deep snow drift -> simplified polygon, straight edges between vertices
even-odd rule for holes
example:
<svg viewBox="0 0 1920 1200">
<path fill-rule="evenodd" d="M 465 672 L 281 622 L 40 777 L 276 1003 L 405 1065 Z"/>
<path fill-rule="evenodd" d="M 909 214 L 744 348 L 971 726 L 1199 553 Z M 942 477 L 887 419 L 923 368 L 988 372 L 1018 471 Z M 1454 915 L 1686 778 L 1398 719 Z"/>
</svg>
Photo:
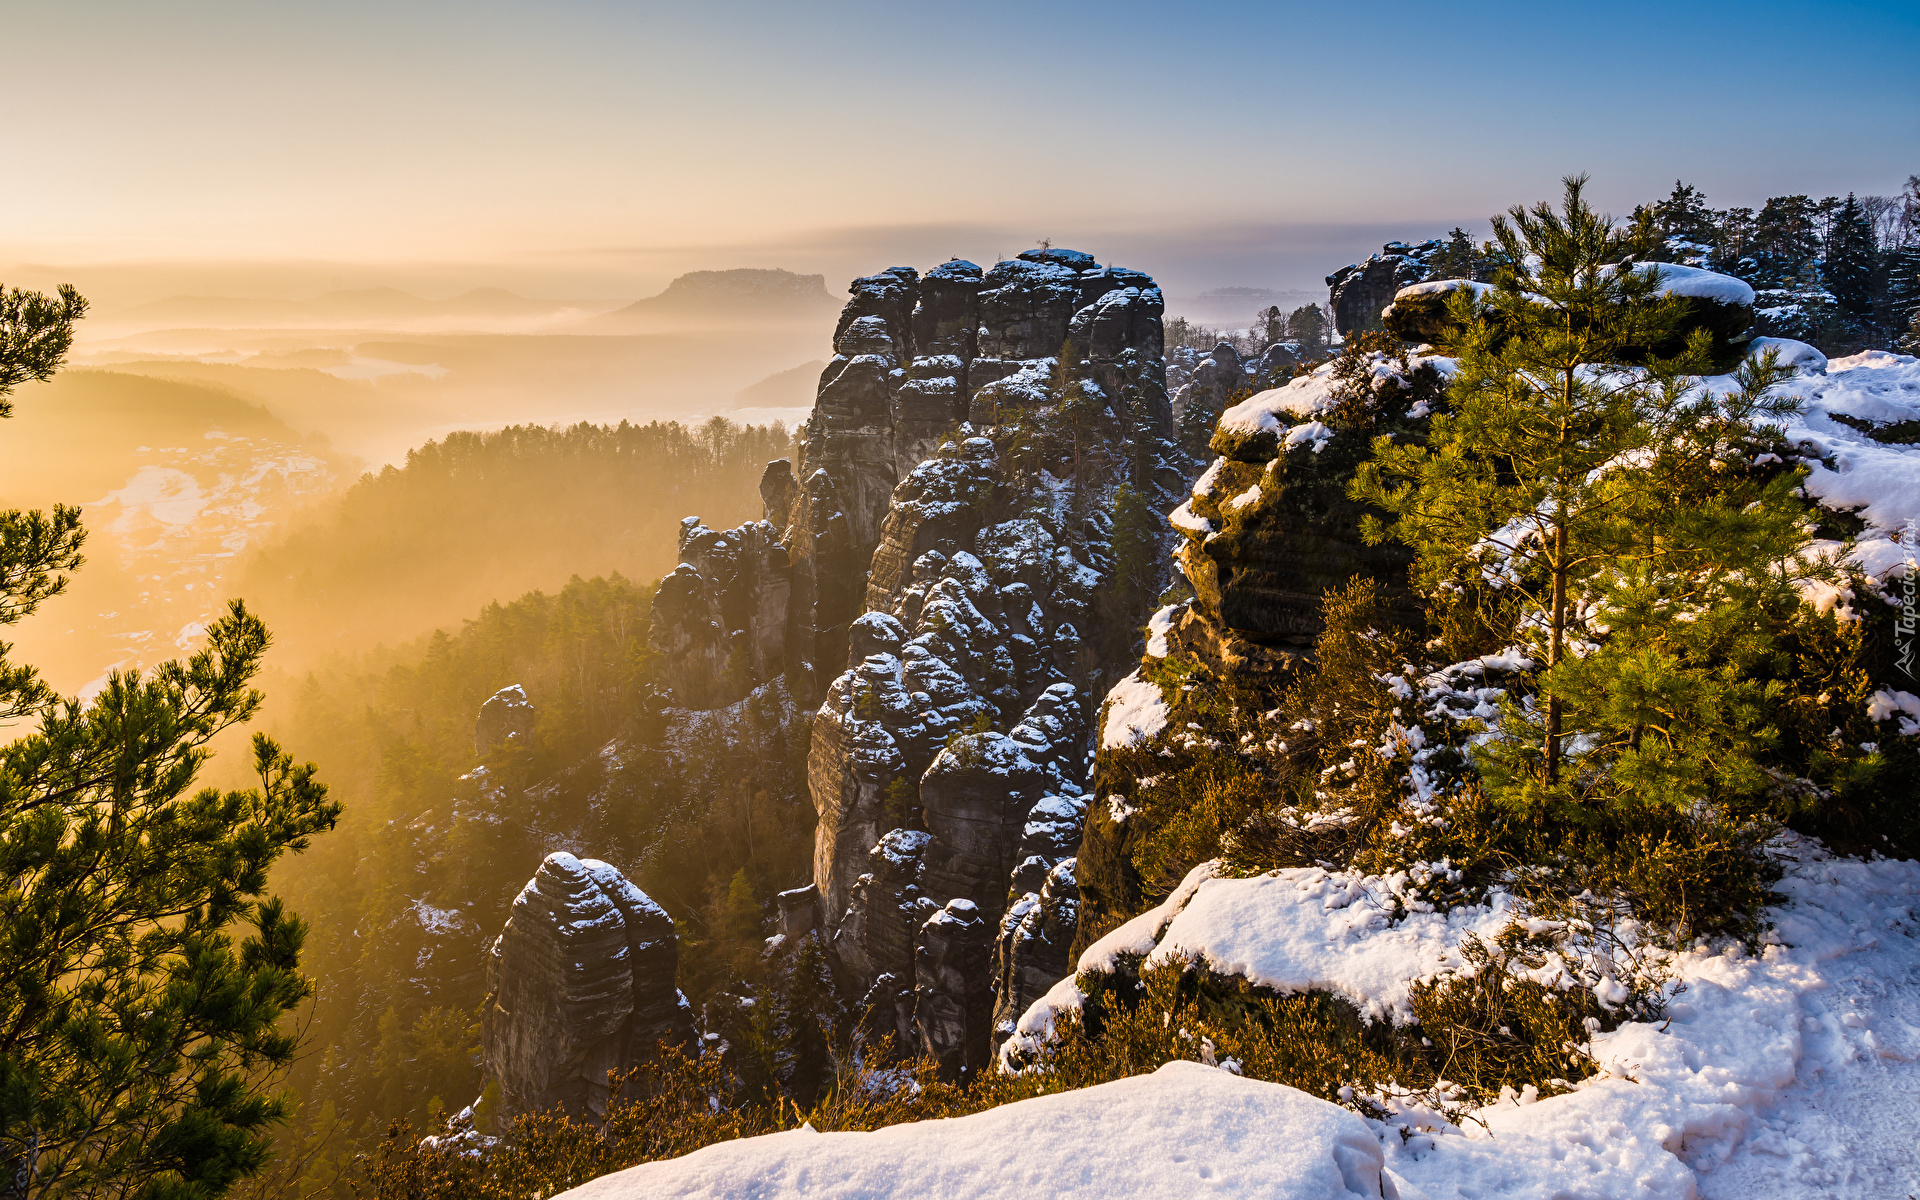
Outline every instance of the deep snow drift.
<svg viewBox="0 0 1920 1200">
<path fill-rule="evenodd" d="M 833 1197 L 845 1200 L 990 1200 L 1165 1198 L 1213 1195 L 1291 1200 L 1342 1200 L 1395 1195 L 1390 1185 L 1383 1190 L 1381 1144 L 1363 1120 L 1343 1109 L 1282 1085 L 1251 1081 L 1196 1063 L 1170 1063 L 1153 1073 L 1091 1088 L 1023 1101 L 962 1118 L 895 1126 L 870 1133 L 819 1133 L 804 1129 L 710 1146 L 680 1159 L 648 1164 L 603 1177 L 564 1194 L 570 1200 L 661 1200 L 680 1198 L 780 1200 L 791 1197 Z"/>
</svg>

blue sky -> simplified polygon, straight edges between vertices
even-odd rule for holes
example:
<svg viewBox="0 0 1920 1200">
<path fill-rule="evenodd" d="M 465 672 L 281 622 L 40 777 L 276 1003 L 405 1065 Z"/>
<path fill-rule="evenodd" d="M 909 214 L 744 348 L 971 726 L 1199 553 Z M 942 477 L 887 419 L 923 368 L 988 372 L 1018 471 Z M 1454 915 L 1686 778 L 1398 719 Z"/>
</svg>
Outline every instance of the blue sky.
<svg viewBox="0 0 1920 1200">
<path fill-rule="evenodd" d="M 1176 290 L 1231 284 L 1302 286 L 1391 236 L 1430 234 L 1557 191 L 1558 176 L 1586 170 L 1601 202 L 1621 211 L 1686 177 L 1718 204 L 1756 204 L 1773 193 L 1891 192 L 1920 167 L 1920 4 L 1500 4 L 760 3 L 26 3 L 4 0 L 10 82 L 0 103 L 0 148 L 13 168 L 0 198 L 0 261 L 175 261 L 468 265 L 526 287 L 631 287 L 697 266 L 781 265 L 842 278 L 894 262 L 1009 253 L 1044 235 L 1157 273 Z"/>
</svg>

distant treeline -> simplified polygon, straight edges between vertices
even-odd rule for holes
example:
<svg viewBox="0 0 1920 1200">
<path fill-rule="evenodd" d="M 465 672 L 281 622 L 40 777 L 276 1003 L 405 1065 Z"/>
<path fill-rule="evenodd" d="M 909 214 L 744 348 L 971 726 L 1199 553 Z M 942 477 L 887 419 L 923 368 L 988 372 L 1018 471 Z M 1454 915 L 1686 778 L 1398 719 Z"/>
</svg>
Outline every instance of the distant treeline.
<svg viewBox="0 0 1920 1200">
<path fill-rule="evenodd" d="M 1751 284 L 1757 291 L 1758 333 L 1806 340 L 1832 355 L 1897 345 L 1912 352 L 1920 345 L 1920 176 L 1910 176 L 1900 194 L 1814 198 L 1803 194 L 1771 197 L 1757 210 L 1749 207 L 1711 208 L 1701 190 L 1679 181 L 1665 200 L 1636 207 L 1632 218 L 1667 260 L 1733 275 Z M 1488 243 L 1474 244 L 1466 230 L 1454 229 L 1432 277 L 1491 280 L 1501 264 L 1498 248 Z"/>
<path fill-rule="evenodd" d="M 364 475 L 341 499 L 257 554 L 243 569 L 235 589 L 266 618 L 277 639 L 277 661 L 288 664 L 400 642 L 473 613 L 492 601 L 560 585 L 573 575 L 621 574 L 644 581 L 659 577 L 675 566 L 676 525 L 693 513 L 719 528 L 760 516 L 757 482 L 766 461 L 788 454 L 791 440 L 784 426 L 744 426 L 716 417 L 694 428 L 675 423 L 511 427 L 488 433 L 458 432 L 409 452 L 405 465 Z"/>
</svg>

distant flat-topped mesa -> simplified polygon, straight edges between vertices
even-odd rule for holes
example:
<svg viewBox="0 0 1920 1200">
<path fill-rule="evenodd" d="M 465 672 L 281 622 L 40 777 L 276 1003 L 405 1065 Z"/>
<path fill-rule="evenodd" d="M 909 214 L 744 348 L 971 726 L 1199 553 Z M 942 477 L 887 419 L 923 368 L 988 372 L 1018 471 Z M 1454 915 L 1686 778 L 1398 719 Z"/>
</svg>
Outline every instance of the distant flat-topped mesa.
<svg viewBox="0 0 1920 1200">
<path fill-rule="evenodd" d="M 826 290 L 824 275 L 800 275 L 780 269 L 741 269 L 691 272 L 678 277 L 660 294 L 643 299 L 599 318 L 607 322 L 644 318 L 738 318 L 762 320 L 772 317 L 824 317 L 841 303 Z"/>
</svg>

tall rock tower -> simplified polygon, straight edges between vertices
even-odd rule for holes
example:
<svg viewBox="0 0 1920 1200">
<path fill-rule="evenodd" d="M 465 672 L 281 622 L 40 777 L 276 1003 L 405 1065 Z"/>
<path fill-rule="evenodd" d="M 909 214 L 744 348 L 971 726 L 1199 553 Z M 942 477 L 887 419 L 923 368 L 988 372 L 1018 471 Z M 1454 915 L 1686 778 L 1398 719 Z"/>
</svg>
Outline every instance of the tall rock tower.
<svg viewBox="0 0 1920 1200">
<path fill-rule="evenodd" d="M 792 559 L 787 649 L 793 693 L 817 702 L 808 783 L 818 816 L 813 873 L 827 932 L 846 981 L 902 1047 L 932 1053 L 955 1076 L 981 1067 L 989 1055 L 997 1013 L 1018 1012 L 1040 980 L 1063 975 L 1073 896 L 1071 857 L 1079 839 L 1093 707 L 1130 663 L 1152 589 L 1125 586 L 1113 519 L 1122 486 L 1144 495 L 1148 512 L 1179 487 L 1162 351 L 1162 295 L 1148 276 L 1049 247 L 983 269 L 956 259 L 923 274 L 901 266 L 854 282 L 795 474 L 776 462 L 761 490 Z M 1163 560 L 1158 524 L 1122 534 L 1147 538 L 1150 580 Z M 1042 937 L 1049 918 L 1068 934 Z"/>
</svg>

